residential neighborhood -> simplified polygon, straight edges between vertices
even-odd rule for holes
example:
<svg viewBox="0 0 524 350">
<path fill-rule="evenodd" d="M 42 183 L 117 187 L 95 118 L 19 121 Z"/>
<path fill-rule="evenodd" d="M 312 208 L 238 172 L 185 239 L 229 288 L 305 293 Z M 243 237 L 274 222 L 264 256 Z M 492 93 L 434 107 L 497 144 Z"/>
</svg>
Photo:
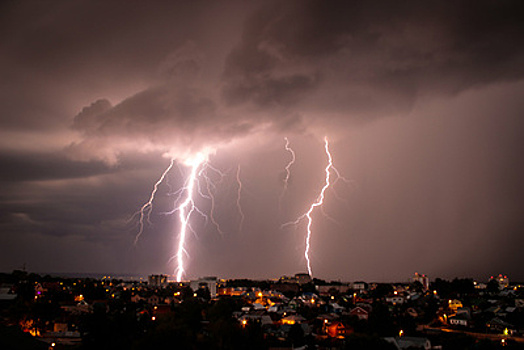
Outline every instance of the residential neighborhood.
<svg viewBox="0 0 524 350">
<path fill-rule="evenodd" d="M 158 349 L 175 346 L 181 349 L 494 349 L 502 348 L 524 349 L 524 286 L 510 282 L 506 275 L 494 276 L 482 282 L 469 279 L 431 280 L 425 275 L 416 274 L 407 281 L 400 283 L 345 282 L 319 280 L 302 273 L 263 281 L 244 279 L 227 280 L 209 276 L 181 283 L 171 282 L 166 275 L 154 275 L 138 280 L 125 280 L 107 276 L 100 279 L 43 276 L 16 270 L 10 274 L 1 274 L 0 294 L 1 318 L 0 349 L 103 349 L 107 348 Z"/>
</svg>

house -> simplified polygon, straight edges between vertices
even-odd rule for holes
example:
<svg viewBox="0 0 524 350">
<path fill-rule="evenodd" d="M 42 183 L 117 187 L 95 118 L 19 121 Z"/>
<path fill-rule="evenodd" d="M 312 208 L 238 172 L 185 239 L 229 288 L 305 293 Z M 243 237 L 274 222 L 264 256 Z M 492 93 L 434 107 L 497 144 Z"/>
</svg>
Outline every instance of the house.
<svg viewBox="0 0 524 350">
<path fill-rule="evenodd" d="M 345 308 L 337 303 L 330 303 L 329 305 L 333 312 L 339 314 L 345 311 Z"/>
<path fill-rule="evenodd" d="M 354 306 L 359 307 L 365 310 L 369 313 L 371 313 L 373 309 L 372 305 L 367 303 L 358 303 Z"/>
<path fill-rule="evenodd" d="M 327 325 L 327 335 L 333 338 L 343 338 L 348 335 L 354 332 L 352 328 L 347 326 L 343 323 L 339 321 L 335 321 Z"/>
<path fill-rule="evenodd" d="M 278 302 L 270 305 L 267 310 L 268 310 L 268 312 L 276 313 L 282 310 L 283 304 Z"/>
<path fill-rule="evenodd" d="M 293 314 L 291 315 L 289 315 L 282 318 L 281 321 L 282 324 L 291 324 L 289 325 L 295 324 L 299 324 L 305 321 L 305 318 L 299 315 Z"/>
<path fill-rule="evenodd" d="M 491 319 L 486 325 L 489 330 L 493 333 L 502 333 L 507 332 L 511 334 L 517 331 L 515 326 L 509 323 L 504 321 L 498 317 L 494 317 L 496 318 Z"/>
<path fill-rule="evenodd" d="M 394 294 L 386 297 L 386 302 L 395 305 L 399 305 L 404 303 L 405 301 L 405 297 L 402 295 L 398 294 Z"/>
<path fill-rule="evenodd" d="M 243 326 L 249 323 L 258 323 L 263 326 L 271 325 L 275 324 L 274 323 L 270 316 L 264 311 L 255 311 L 247 314 L 242 315 L 239 319 L 240 322 Z"/>
<path fill-rule="evenodd" d="M 17 295 L 18 294 L 13 293 L 13 292 L 12 288 L 8 287 L 1 287 L 0 290 L 0 301 L 10 301 L 16 299 Z"/>
<path fill-rule="evenodd" d="M 471 317 L 466 313 L 459 313 L 448 318 L 448 322 L 451 326 L 468 327 L 470 326 L 471 321 Z"/>
<path fill-rule="evenodd" d="M 463 308 L 463 305 L 461 301 L 456 299 L 452 299 L 454 300 L 448 300 L 448 308 L 452 311 L 450 312 L 456 313 L 459 308 Z"/>
<path fill-rule="evenodd" d="M 360 320 L 365 320 L 367 321 L 369 317 L 369 312 L 363 308 L 358 306 L 354 308 L 349 312 L 350 316 L 355 316 Z"/>
<path fill-rule="evenodd" d="M 430 340 L 426 338 L 422 337 L 409 337 L 403 336 L 401 337 L 397 337 L 393 339 L 395 339 L 397 344 L 400 349 L 421 349 L 428 350 L 432 348 Z"/>
</svg>

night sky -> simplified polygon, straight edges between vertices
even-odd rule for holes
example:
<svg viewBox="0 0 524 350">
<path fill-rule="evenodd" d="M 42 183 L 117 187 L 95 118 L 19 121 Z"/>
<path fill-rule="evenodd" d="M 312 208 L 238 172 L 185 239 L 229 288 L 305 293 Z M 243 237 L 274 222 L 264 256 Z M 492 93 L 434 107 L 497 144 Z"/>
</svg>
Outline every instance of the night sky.
<svg viewBox="0 0 524 350">
<path fill-rule="evenodd" d="M 314 212 L 310 255 L 314 277 L 331 280 L 406 281 L 416 272 L 443 278 L 470 277 L 486 281 L 491 274 L 507 274 L 510 279 L 524 281 L 524 4 L 521 0 L 429 1 L 79 1 L 7 1 L 0 4 L 0 271 L 23 268 L 36 272 L 157 273 L 173 274 L 176 267 L 173 259 L 179 226 L 178 216 L 166 215 L 190 170 L 183 163 L 199 151 L 209 155 L 209 186 L 214 196 L 214 217 L 222 232 L 209 220 L 195 214 L 187 240 L 186 279 L 212 275 L 224 278 L 271 278 L 307 271 L 304 254 L 306 225 L 280 227 L 305 213 L 322 188 L 327 161 L 323 139 L 328 138 L 335 168 L 344 177 L 327 190 L 323 208 Z M 136 245 L 134 241 L 139 228 L 135 213 L 149 198 L 154 185 L 173 158 L 178 162 L 158 189 L 151 217 Z M 291 154 L 285 148 L 285 136 L 297 156 L 286 188 L 284 181 Z M 213 207 L 209 198 L 199 197 L 195 203 L 208 215 Z M 243 185 L 238 191 L 237 172 Z M 236 207 L 239 191 L 241 211 Z"/>
</svg>

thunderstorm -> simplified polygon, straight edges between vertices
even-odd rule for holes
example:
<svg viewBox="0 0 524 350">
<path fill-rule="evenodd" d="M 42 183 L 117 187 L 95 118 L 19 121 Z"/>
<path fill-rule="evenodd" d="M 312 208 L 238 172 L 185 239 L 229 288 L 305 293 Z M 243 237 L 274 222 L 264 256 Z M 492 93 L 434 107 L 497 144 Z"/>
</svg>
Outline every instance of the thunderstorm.
<svg viewBox="0 0 524 350">
<path fill-rule="evenodd" d="M 296 157 L 294 150 L 290 147 L 290 143 L 288 138 L 286 136 L 284 139 L 286 143 L 285 144 L 285 150 L 290 153 L 291 157 L 290 161 L 287 164 L 284 169 L 285 169 L 285 176 L 283 180 L 284 184 L 283 189 L 279 198 L 279 207 L 282 200 L 282 199 L 288 187 L 289 181 L 291 174 L 290 167 L 295 163 Z"/>
<path fill-rule="evenodd" d="M 175 256 L 177 265 L 175 271 L 177 283 L 181 281 L 185 273 L 185 263 L 184 256 L 187 255 L 186 247 L 186 241 L 187 231 L 191 229 L 189 222 L 194 210 L 205 216 L 196 206 L 194 199 L 196 188 L 199 188 L 198 192 L 201 196 L 211 200 L 211 220 L 219 232 L 223 233 L 213 216 L 214 204 L 214 198 L 210 186 L 211 181 L 205 173 L 204 169 L 210 167 L 207 162 L 207 156 L 202 153 L 197 153 L 199 154 L 183 163 L 191 169 L 190 173 L 185 182 L 183 187 L 177 191 L 178 195 L 174 202 L 174 209 L 164 214 L 170 215 L 178 212 L 180 223 L 180 228 L 178 234 L 178 239 Z M 135 245 L 144 231 L 144 220 L 151 224 L 150 217 L 154 200 L 160 184 L 166 180 L 166 176 L 170 172 L 176 160 L 173 158 L 168 166 L 154 186 L 148 201 L 139 209 L 139 231 L 135 238 Z M 206 182 L 207 195 L 202 193 L 198 185 L 198 178 L 200 175 Z M 211 168 L 222 176 L 222 173 L 211 167 Z"/>
<path fill-rule="evenodd" d="M 289 225 L 298 225 L 302 220 L 307 219 L 307 231 L 305 243 L 305 248 L 304 255 L 306 260 L 308 272 L 310 276 L 313 276 L 312 272 L 310 256 L 312 229 L 313 219 L 312 214 L 317 207 L 321 207 L 323 205 L 326 191 L 331 185 L 331 170 L 338 176 L 338 172 L 333 166 L 333 160 L 329 148 L 329 142 L 326 136 L 324 139 L 324 144 L 325 152 L 328 158 L 328 163 L 325 168 L 325 181 L 323 186 L 319 194 L 314 202 L 310 206 L 308 210 L 294 221 L 283 224 L 282 227 Z M 286 142 L 286 149 L 289 148 L 289 144 Z"/>
</svg>

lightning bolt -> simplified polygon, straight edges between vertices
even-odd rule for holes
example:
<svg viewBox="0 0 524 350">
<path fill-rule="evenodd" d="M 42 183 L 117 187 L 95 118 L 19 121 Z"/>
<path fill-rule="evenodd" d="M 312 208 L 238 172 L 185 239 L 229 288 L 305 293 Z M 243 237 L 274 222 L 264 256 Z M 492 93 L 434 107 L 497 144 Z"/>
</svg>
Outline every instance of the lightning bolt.
<svg viewBox="0 0 524 350">
<path fill-rule="evenodd" d="M 290 168 L 294 163 L 296 158 L 294 150 L 289 147 L 290 144 L 288 138 L 286 137 L 284 138 L 286 142 L 285 147 L 286 151 L 288 151 L 291 155 L 291 159 L 285 167 L 286 175 L 284 179 L 284 188 L 287 188 L 289 179 L 290 177 Z"/>
<path fill-rule="evenodd" d="M 171 159 L 170 164 L 162 174 L 158 181 L 155 183 L 149 199 L 139 210 L 134 216 L 139 215 L 139 230 L 135 238 L 134 244 L 136 245 L 139 239 L 143 232 L 144 228 L 144 218 L 151 225 L 150 217 L 152 210 L 152 206 L 159 186 L 164 180 L 174 164 L 175 159 Z"/>
<path fill-rule="evenodd" d="M 196 233 L 191 227 L 190 222 L 191 217 L 194 212 L 198 213 L 207 220 L 210 219 L 195 204 L 195 196 L 199 196 L 207 199 L 211 201 L 210 218 L 219 233 L 224 234 L 214 216 L 215 206 L 214 189 L 217 188 L 207 172 L 210 171 L 220 176 L 220 182 L 225 175 L 208 163 L 207 155 L 199 153 L 185 162 L 182 164 L 190 168 L 190 172 L 185 181 L 183 186 L 173 193 L 168 194 L 176 197 L 173 201 L 173 208 L 171 211 L 160 213 L 166 215 L 172 215 L 178 212 L 178 217 L 180 225 L 176 247 L 176 252 L 170 261 L 175 260 L 177 266 L 175 270 L 177 283 L 181 281 L 185 273 L 185 256 L 188 254 L 185 248 L 187 233 L 189 231 Z M 167 176 L 175 164 L 177 165 L 181 175 L 186 176 L 180 167 L 175 158 L 172 158 L 169 165 L 164 171 L 161 176 L 154 185 L 148 201 L 138 210 L 133 217 L 138 217 L 139 230 L 135 238 L 135 246 L 144 230 L 145 222 L 152 224 L 150 218 L 153 208 L 153 204 L 160 185 L 168 180 Z M 203 179 L 205 183 L 205 187 L 201 188 L 201 184 L 199 178 Z M 237 173 L 237 181 L 239 181 L 239 173 Z M 239 206 L 239 199 L 237 203 Z"/>
<path fill-rule="evenodd" d="M 240 231 L 241 233 L 243 224 L 245 217 L 241 207 L 240 203 L 242 188 L 242 183 L 240 177 L 240 166 L 239 164 L 237 168 L 236 179 L 238 184 L 237 197 L 236 204 L 238 209 L 239 215 L 240 213 L 241 218 L 239 226 L 239 233 Z"/>
<path fill-rule="evenodd" d="M 291 155 L 291 159 L 287 164 L 285 168 L 286 175 L 283 181 L 284 183 L 284 187 L 281 194 L 279 198 L 279 203 L 281 203 L 283 197 L 287 189 L 289 181 L 290 175 L 290 168 L 294 163 L 296 158 L 294 150 L 290 148 L 290 144 L 288 139 L 286 136 L 284 139 L 286 143 L 285 146 L 285 150 L 289 152 Z"/>
<path fill-rule="evenodd" d="M 185 272 L 184 265 L 185 244 L 186 236 L 189 225 L 189 220 L 192 214 L 195 210 L 194 195 L 194 191 L 197 181 L 198 170 L 206 161 L 205 157 L 201 154 L 198 154 L 188 165 L 192 168 L 186 184 L 185 189 L 186 196 L 182 203 L 179 204 L 175 210 L 179 212 L 180 226 L 180 231 L 178 235 L 178 246 L 176 252 L 177 263 L 176 276 L 176 281 L 180 282 Z"/>
<path fill-rule="evenodd" d="M 329 150 L 329 142 L 326 136 L 324 139 L 325 144 L 324 148 L 328 159 L 328 163 L 325 169 L 325 180 L 324 185 L 321 190 L 315 201 L 312 203 L 307 212 L 306 212 L 295 220 L 295 221 L 284 224 L 282 227 L 289 225 L 295 225 L 299 224 L 302 220 L 307 219 L 307 228 L 306 245 L 304 254 L 307 264 L 308 272 L 311 277 L 312 273 L 310 258 L 309 254 L 310 252 L 310 244 L 312 233 L 312 222 L 313 224 L 312 214 L 317 207 L 322 206 L 324 199 L 326 190 L 331 186 L 330 177 L 331 171 L 333 168 L 333 162 L 331 154 Z"/>
<path fill-rule="evenodd" d="M 215 208 L 215 200 L 214 193 L 215 185 L 208 176 L 206 171 L 208 168 L 220 176 L 220 180 L 221 182 L 224 176 L 226 175 L 217 169 L 207 163 L 202 169 L 199 174 L 199 176 L 202 176 L 205 180 L 206 185 L 207 195 L 202 194 L 200 195 L 204 197 L 210 199 L 211 203 L 210 214 L 211 221 L 219 233 L 223 236 L 224 234 L 220 226 L 216 220 L 214 216 Z"/>
</svg>

